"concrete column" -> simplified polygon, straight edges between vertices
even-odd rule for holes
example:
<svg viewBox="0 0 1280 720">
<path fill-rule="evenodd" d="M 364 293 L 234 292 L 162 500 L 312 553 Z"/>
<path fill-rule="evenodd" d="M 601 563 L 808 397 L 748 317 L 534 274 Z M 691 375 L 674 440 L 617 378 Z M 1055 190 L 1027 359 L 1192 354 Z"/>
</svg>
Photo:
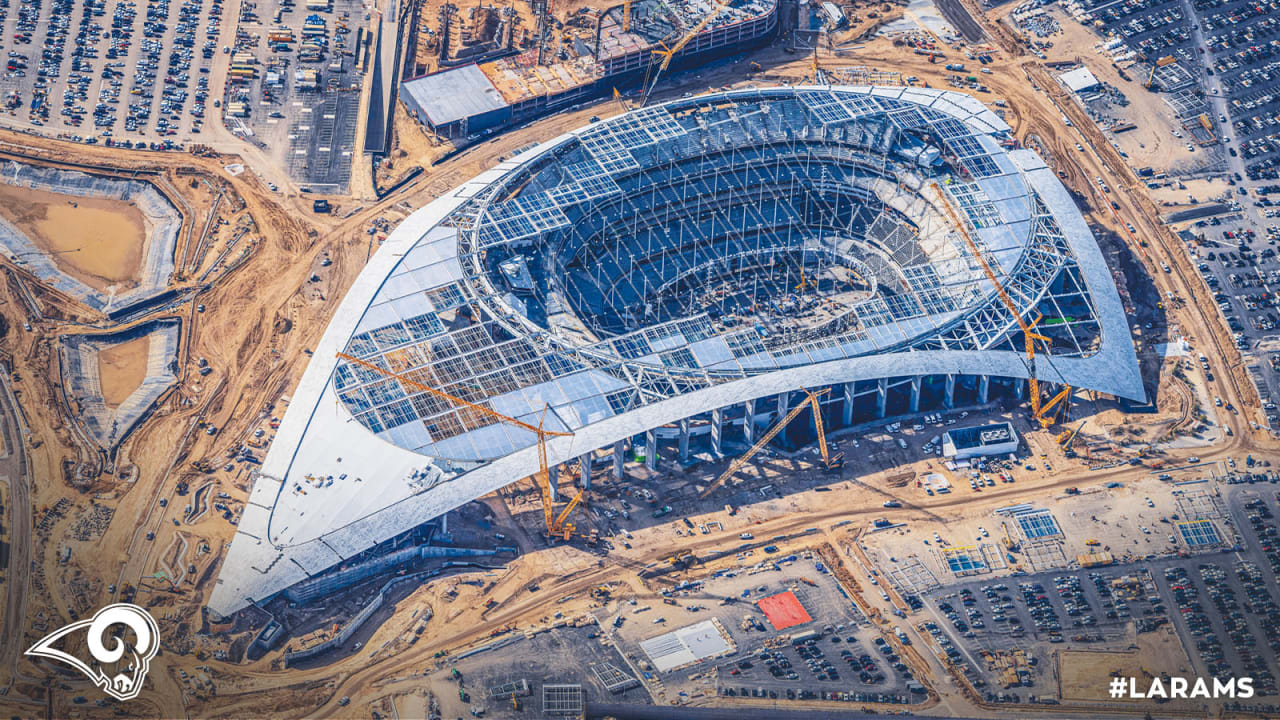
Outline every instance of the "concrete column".
<svg viewBox="0 0 1280 720">
<path fill-rule="evenodd" d="M 579 457 L 580 469 L 580 481 L 584 489 L 591 489 L 592 453 L 587 453 Z"/>
<path fill-rule="evenodd" d="M 1015 396 L 1020 400 L 1026 397 L 1026 380 L 1019 378 L 1013 378 Z"/>
<path fill-rule="evenodd" d="M 989 376 L 984 375 L 979 377 L 978 392 L 978 400 L 979 404 L 985 404 L 988 402 L 989 392 Z"/>
<path fill-rule="evenodd" d="M 944 406 L 949 409 L 954 408 L 954 392 L 956 380 L 956 376 L 951 374 L 945 375 Z"/>
<path fill-rule="evenodd" d="M 614 443 L 613 450 L 613 476 L 615 480 L 621 480 L 624 475 L 624 469 L 626 445 L 625 441 L 619 440 Z"/>
<path fill-rule="evenodd" d="M 448 532 L 447 527 L 447 512 L 441 516 L 441 529 L 440 531 L 442 535 L 447 535 Z"/>
<path fill-rule="evenodd" d="M 560 465 L 553 464 L 548 466 L 548 482 L 550 489 L 550 497 L 553 502 L 558 502 L 558 478 Z"/>
<path fill-rule="evenodd" d="M 844 403 L 843 401 L 842 424 L 846 427 L 852 425 L 853 421 L 853 411 L 855 396 L 855 388 L 856 384 L 852 382 L 843 383 Z"/>
<path fill-rule="evenodd" d="M 783 393 L 779 393 L 777 397 L 777 403 L 778 415 L 779 421 L 789 410 L 789 397 L 790 393 L 785 392 Z"/>
<path fill-rule="evenodd" d="M 747 443 L 755 443 L 755 437 L 754 421 L 755 415 L 755 400 L 748 400 L 744 402 L 744 410 L 745 414 L 744 421 L 744 436 Z"/>
<path fill-rule="evenodd" d="M 711 411 L 711 432 L 710 430 L 712 454 L 718 458 L 722 456 L 723 410 L 718 408 Z"/>
<path fill-rule="evenodd" d="M 887 413 L 887 395 L 889 387 L 888 378 L 880 378 L 878 382 L 876 404 L 876 418 L 884 418 Z"/>
<path fill-rule="evenodd" d="M 657 464 L 657 439 L 655 429 L 648 429 L 645 434 L 646 447 L 645 466 L 651 471 L 656 470 Z"/>
<path fill-rule="evenodd" d="M 689 427 L 689 423 L 688 419 L 684 419 L 678 422 L 679 430 L 679 457 L 682 462 L 687 462 L 689 458 L 689 448 L 690 442 Z"/>
<path fill-rule="evenodd" d="M 910 402 L 909 411 L 916 414 L 919 410 L 920 389 L 922 380 L 921 376 L 915 376 L 911 378 L 910 389 Z"/>
</svg>

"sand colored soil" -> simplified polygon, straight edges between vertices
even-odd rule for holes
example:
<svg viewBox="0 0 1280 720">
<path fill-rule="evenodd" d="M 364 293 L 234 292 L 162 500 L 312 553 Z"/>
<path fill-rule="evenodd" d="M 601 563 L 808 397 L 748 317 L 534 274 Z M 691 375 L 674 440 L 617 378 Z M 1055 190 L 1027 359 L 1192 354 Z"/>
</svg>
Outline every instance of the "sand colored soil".
<svg viewBox="0 0 1280 720">
<path fill-rule="evenodd" d="M 1129 80 L 1123 79 L 1105 56 L 1089 50 L 1103 41 L 1098 35 L 1055 7 L 1049 12 L 1060 24 L 1063 32 L 1051 39 L 1055 46 L 1045 51 L 1049 61 L 1082 61 L 1101 81 L 1120 89 L 1131 102 L 1127 107 L 1111 106 L 1112 119 L 1134 123 L 1136 128 L 1112 137 L 1129 156 L 1128 163 L 1135 167 L 1150 166 L 1159 171 L 1186 171 L 1199 165 L 1207 154 L 1203 150 L 1187 151 L 1187 137 L 1177 138 L 1172 132 L 1181 128 L 1171 108 L 1161 95 L 1150 92 L 1142 86 L 1141 66 L 1128 69 Z"/>
<path fill-rule="evenodd" d="M 99 378 L 105 404 L 114 409 L 127 399 L 130 394 L 140 386 L 146 376 L 150 340 L 146 335 L 105 348 L 98 355 Z"/>
<path fill-rule="evenodd" d="M 1162 673 L 1184 677 L 1194 675 L 1192 666 L 1175 634 L 1165 629 L 1136 636 L 1138 650 L 1118 652 L 1096 651 L 1063 651 L 1058 658 L 1058 669 L 1063 700 L 1079 700 L 1108 701 L 1108 683 L 1113 675 L 1138 678 L 1140 687 L 1145 690 L 1149 677 L 1146 672 L 1159 677 Z"/>
<path fill-rule="evenodd" d="M 1195 179 L 1183 181 L 1184 188 L 1180 188 L 1176 185 L 1154 189 L 1148 191 L 1153 200 L 1165 211 L 1166 203 L 1173 207 L 1191 206 L 1196 204 L 1209 202 L 1231 194 L 1232 188 L 1225 180 L 1217 179 Z"/>
<path fill-rule="evenodd" d="M 113 286 L 133 287 L 139 275 L 146 239 L 146 229 L 143 215 L 133 204 L 119 200 L 79 197 L 0 183 L 0 215 L 28 237 L 36 245 L 49 253 L 59 269 L 96 290 L 104 291 Z"/>
</svg>

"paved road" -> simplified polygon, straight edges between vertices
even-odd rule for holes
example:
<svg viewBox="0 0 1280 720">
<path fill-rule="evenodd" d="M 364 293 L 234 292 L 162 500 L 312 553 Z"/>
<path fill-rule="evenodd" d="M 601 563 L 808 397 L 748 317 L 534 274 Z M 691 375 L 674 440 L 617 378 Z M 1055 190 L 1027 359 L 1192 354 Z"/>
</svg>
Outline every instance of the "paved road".
<svg viewBox="0 0 1280 720">
<path fill-rule="evenodd" d="M 982 27 L 972 16 L 960 0 L 942 0 L 936 3 L 937 8 L 950 25 L 963 36 L 967 42 L 978 43 L 986 41 L 987 37 Z"/>
<path fill-rule="evenodd" d="M 16 665 L 23 649 L 30 564 L 32 525 L 29 478 L 25 453 L 25 446 L 16 415 L 16 402 L 9 387 L 7 377 L 0 375 L 0 430 L 4 435 L 4 446 L 7 454 L 0 459 L 0 476 L 6 477 L 9 485 L 9 562 L 6 583 L 6 595 L 3 625 L 0 634 L 0 667 L 10 669 L 10 679 L 17 676 Z"/>
<path fill-rule="evenodd" d="M 701 707 L 685 706 L 673 707 L 600 703 L 586 703 L 586 717 L 594 719 L 610 717 L 622 720 L 775 720 L 780 718 L 788 720 L 874 720 L 886 717 L 882 714 L 868 713 L 853 709 L 847 711 L 831 709 L 818 710 L 814 709 L 787 708 L 785 703 L 779 703 L 772 706 Z M 952 715 L 952 720 L 963 720 Z"/>
</svg>

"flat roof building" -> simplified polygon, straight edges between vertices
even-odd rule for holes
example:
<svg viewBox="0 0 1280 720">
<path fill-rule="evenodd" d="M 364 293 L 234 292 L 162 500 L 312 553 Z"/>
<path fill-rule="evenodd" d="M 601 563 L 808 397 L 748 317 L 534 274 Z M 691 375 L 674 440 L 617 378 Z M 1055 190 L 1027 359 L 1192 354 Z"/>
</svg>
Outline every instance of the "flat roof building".
<svg viewBox="0 0 1280 720">
<path fill-rule="evenodd" d="M 1086 67 L 1079 68 L 1060 75 L 1060 81 L 1070 90 L 1075 93 L 1087 92 L 1098 88 L 1100 84 L 1096 76 Z"/>
<path fill-rule="evenodd" d="M 446 137 L 460 137 L 482 130 L 501 125 L 510 117 L 510 108 L 497 88 L 475 63 L 441 71 L 404 82 L 401 86 L 401 97 L 413 116 L 440 135 Z"/>
<path fill-rule="evenodd" d="M 978 457 L 1005 455 L 1016 452 L 1019 442 L 1015 431 L 1009 422 L 998 423 L 948 430 L 943 436 L 943 456 L 951 459 L 962 460 Z"/>
</svg>

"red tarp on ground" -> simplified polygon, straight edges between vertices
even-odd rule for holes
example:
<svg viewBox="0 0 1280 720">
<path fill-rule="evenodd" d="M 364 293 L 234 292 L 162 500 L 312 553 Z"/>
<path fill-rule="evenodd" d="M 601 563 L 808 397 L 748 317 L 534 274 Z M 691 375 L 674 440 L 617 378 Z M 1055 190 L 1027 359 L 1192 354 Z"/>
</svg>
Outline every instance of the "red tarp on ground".
<svg viewBox="0 0 1280 720">
<path fill-rule="evenodd" d="M 781 630 L 811 621 L 812 619 L 792 591 L 782 593 L 764 598 L 756 603 L 776 630 Z"/>
</svg>

